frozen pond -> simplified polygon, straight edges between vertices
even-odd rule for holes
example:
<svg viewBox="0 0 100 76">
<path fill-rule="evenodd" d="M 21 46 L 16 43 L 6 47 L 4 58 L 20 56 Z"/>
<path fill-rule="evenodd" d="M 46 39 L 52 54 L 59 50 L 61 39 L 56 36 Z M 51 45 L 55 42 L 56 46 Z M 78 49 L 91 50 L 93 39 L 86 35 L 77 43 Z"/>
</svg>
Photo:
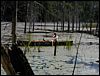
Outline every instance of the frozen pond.
<svg viewBox="0 0 100 76">
<path fill-rule="evenodd" d="M 27 52 L 26 56 L 29 61 L 30 65 L 31 65 L 32 69 L 36 75 L 72 75 L 73 68 L 75 60 L 76 52 L 77 50 L 76 49 L 77 45 L 73 45 L 70 50 L 66 49 L 66 46 L 57 46 L 57 52 L 55 57 L 54 54 L 54 48 L 53 46 L 49 47 L 40 47 L 40 52 L 38 52 L 38 47 L 30 47 L 30 51 L 28 52 Z M 83 34 L 82 36 L 81 43 L 79 49 L 78 57 L 76 66 L 75 73 L 73 74 L 78 75 L 99 75 L 99 64 L 95 62 L 99 57 L 99 38 L 96 37 L 91 35 Z M 72 39 L 74 44 L 78 43 L 79 41 L 80 35 L 79 33 L 75 33 L 71 34 L 70 32 L 70 35 L 72 35 Z M 64 40 L 65 39 L 65 35 L 63 32 L 63 36 L 61 40 Z M 94 44 L 89 44 L 89 42 L 91 42 Z M 57 34 L 60 36 L 60 33 Z M 22 48 L 23 50 L 25 49 L 23 48 Z M 69 35 L 68 33 L 67 36 Z M 96 44 L 97 42 L 98 44 Z"/>
<path fill-rule="evenodd" d="M 34 75 L 72 75 L 74 65 L 75 61 L 75 58 L 77 50 L 76 47 L 79 45 L 77 45 L 79 41 L 80 35 L 82 34 L 78 33 L 58 33 L 56 34 L 60 37 L 58 37 L 58 41 L 62 40 L 66 41 L 65 40 L 69 38 L 70 34 L 72 36 L 71 40 L 73 40 L 74 45 L 70 48 L 72 49 L 67 49 L 66 46 L 57 46 L 57 49 L 56 56 L 54 56 L 54 46 L 46 47 L 30 47 L 30 51 L 26 53 L 26 56 L 34 73 L 36 74 Z M 99 38 L 91 35 L 85 34 L 83 32 L 81 42 L 79 48 L 77 62 L 74 74 L 77 75 L 99 75 L 99 64 L 100 63 L 94 62 L 98 60 L 99 56 Z M 32 36 L 31 39 L 33 39 L 42 40 L 43 38 L 44 37 L 37 37 Z M 4 33 L 8 34 L 7 31 L 11 31 L 9 27 L 8 29 L 10 30 L 6 30 L 6 32 L 1 31 L 2 33 L 2 37 Z M 3 69 L 1 67 L 1 75 L 4 75 L 5 74 Z M 36 33 L 38 34 L 33 34 L 36 35 L 43 35 L 43 33 Z M 19 35 L 24 32 L 21 32 L 17 31 L 18 35 Z M 23 47 L 19 47 L 24 51 L 25 48 Z M 52 33 L 48 33 L 48 35 L 52 35 Z M 38 48 L 40 48 L 40 52 L 38 52 Z M 50 38 L 45 38 L 47 40 L 49 39 L 50 41 Z M 2 39 L 2 41 L 6 41 L 4 40 Z M 33 35 L 32 33 L 31 35 Z M 17 29 L 18 31 L 18 28 Z"/>
</svg>

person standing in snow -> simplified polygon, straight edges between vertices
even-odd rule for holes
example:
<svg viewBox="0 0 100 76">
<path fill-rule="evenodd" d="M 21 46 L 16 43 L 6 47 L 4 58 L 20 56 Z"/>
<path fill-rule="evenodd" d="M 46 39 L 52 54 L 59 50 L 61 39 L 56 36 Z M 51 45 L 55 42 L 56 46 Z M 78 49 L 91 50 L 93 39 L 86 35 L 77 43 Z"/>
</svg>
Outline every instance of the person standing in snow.
<svg viewBox="0 0 100 76">
<path fill-rule="evenodd" d="M 57 42 L 58 35 L 57 37 L 56 33 L 53 34 L 53 39 L 51 40 L 52 42 L 52 46 L 56 44 L 54 43 Z"/>
</svg>

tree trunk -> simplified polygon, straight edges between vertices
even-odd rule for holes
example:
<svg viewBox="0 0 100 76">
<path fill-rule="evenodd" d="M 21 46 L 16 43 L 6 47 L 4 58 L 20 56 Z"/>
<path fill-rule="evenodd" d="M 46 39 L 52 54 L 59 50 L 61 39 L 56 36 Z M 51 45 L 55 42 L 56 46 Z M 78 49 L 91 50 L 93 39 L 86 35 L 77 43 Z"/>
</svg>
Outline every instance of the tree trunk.
<svg viewBox="0 0 100 76">
<path fill-rule="evenodd" d="M 29 75 L 27 76 L 33 76 L 34 74 L 34 73 L 31 68 L 29 64 L 27 59 L 20 48 L 19 49 L 17 45 L 15 45 L 11 47 L 11 50 L 9 49 L 8 53 L 10 57 L 12 65 L 13 65 L 13 69 L 14 68 L 16 73 L 20 72 L 19 73 L 19 75 L 25 76 Z"/>
<path fill-rule="evenodd" d="M 26 33 L 26 29 L 27 21 L 25 21 L 24 33 Z"/>
<path fill-rule="evenodd" d="M 55 17 L 54 19 L 54 32 L 55 30 Z"/>
<path fill-rule="evenodd" d="M 58 32 L 58 18 L 57 21 L 57 29 L 56 29 Z"/>
<path fill-rule="evenodd" d="M 56 29 L 58 32 L 58 7 L 57 9 L 57 20 L 56 18 L 57 22 L 57 26 Z M 57 8 L 58 6 L 58 1 L 57 3 Z"/>
<path fill-rule="evenodd" d="M 68 15 L 68 33 L 70 30 L 70 20 Z"/>
<path fill-rule="evenodd" d="M 11 63 L 10 58 L 8 54 L 8 50 L 3 46 L 1 46 L 1 62 L 2 66 L 5 71 L 7 75 L 16 75 L 16 73 Z"/>
<path fill-rule="evenodd" d="M 29 32 L 31 32 L 32 20 L 32 4 L 33 3 L 29 2 L 29 9 L 30 7 L 29 12 Z"/>
<path fill-rule="evenodd" d="M 77 30 L 77 16 L 76 18 L 76 32 Z"/>
<path fill-rule="evenodd" d="M 80 31 L 80 14 L 79 17 L 79 27 L 78 31 Z"/>
<path fill-rule="evenodd" d="M 12 44 L 16 43 L 16 28 L 17 16 L 17 1 L 14 1 L 14 7 L 13 11 L 12 24 Z"/>
<path fill-rule="evenodd" d="M 63 18 L 62 22 L 63 30 L 64 32 L 64 25 L 65 15 L 64 11 L 65 13 L 64 2 L 63 4 L 63 8 L 62 12 L 63 14 L 62 18 Z"/>
<path fill-rule="evenodd" d="M 90 26 L 90 35 L 92 32 L 92 21 L 91 19 Z"/>
<path fill-rule="evenodd" d="M 26 17 L 25 22 L 24 33 L 26 33 L 26 29 L 27 23 L 27 2 L 26 4 L 26 15 L 25 19 Z"/>
<path fill-rule="evenodd" d="M 56 52 L 57 40 L 55 40 L 54 43 L 54 56 L 56 56 Z"/>
<path fill-rule="evenodd" d="M 45 9 L 45 14 L 44 20 L 45 20 L 44 30 L 46 30 L 46 24 L 47 14 L 46 13 L 47 13 Z"/>
<path fill-rule="evenodd" d="M 33 32 L 34 30 L 34 18 L 33 20 Z"/>
<path fill-rule="evenodd" d="M 98 18 L 96 28 L 96 33 L 95 31 L 96 35 L 100 36 L 99 35 L 99 20 Z"/>
<path fill-rule="evenodd" d="M 64 32 L 64 13 L 63 11 L 63 15 L 62 26 L 63 28 L 62 29 Z"/>
<path fill-rule="evenodd" d="M 74 15 L 72 18 L 72 32 L 74 32 Z"/>
</svg>

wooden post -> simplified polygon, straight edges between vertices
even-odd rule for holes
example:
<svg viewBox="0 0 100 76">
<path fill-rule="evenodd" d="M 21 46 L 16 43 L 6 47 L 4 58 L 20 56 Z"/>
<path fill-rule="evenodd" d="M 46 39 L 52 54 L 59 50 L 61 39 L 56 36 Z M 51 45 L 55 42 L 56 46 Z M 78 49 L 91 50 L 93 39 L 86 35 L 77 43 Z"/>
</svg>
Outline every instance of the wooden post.
<svg viewBox="0 0 100 76">
<path fill-rule="evenodd" d="M 54 43 L 54 56 L 56 56 L 56 50 L 57 40 L 55 40 Z"/>
</svg>

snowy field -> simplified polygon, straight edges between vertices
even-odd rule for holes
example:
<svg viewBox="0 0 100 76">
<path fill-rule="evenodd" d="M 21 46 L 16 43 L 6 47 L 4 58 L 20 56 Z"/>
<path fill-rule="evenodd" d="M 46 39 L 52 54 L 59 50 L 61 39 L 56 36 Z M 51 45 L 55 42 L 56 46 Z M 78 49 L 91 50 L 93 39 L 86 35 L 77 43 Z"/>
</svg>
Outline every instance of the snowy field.
<svg viewBox="0 0 100 76">
<path fill-rule="evenodd" d="M 73 45 L 71 49 L 70 50 L 66 49 L 66 46 L 57 46 L 57 52 L 55 57 L 54 54 L 54 48 L 53 46 L 49 47 L 40 47 L 40 51 L 42 52 L 38 52 L 38 49 L 35 47 L 31 47 L 29 52 L 27 52 L 26 56 L 29 61 L 30 65 L 31 65 L 32 69 L 36 75 L 72 75 L 73 68 L 75 60 L 76 52 L 77 50 L 76 49 L 77 45 Z M 83 44 L 80 44 L 78 57 L 75 72 L 74 74 L 77 75 L 99 75 L 99 64 L 94 61 L 98 60 L 99 54 L 99 45 L 93 44 L 94 45 L 85 44 L 87 42 L 91 42 L 95 43 L 94 42 L 98 43 L 100 41 L 98 41 L 99 39 L 95 37 L 90 36 L 85 34 L 83 34 L 82 41 L 80 41 L 85 43 Z M 78 35 L 76 39 L 76 42 L 75 41 L 73 38 L 74 43 L 78 42 L 80 36 L 81 35 L 77 34 L 74 36 Z M 22 48 L 23 50 L 25 49 L 23 48 Z"/>
<path fill-rule="evenodd" d="M 39 47 L 40 48 L 40 52 L 38 52 L 38 47 L 34 47 L 30 47 L 30 51 L 28 52 L 27 52 L 26 56 L 34 73 L 36 74 L 34 75 L 72 75 L 74 65 L 75 61 L 75 58 L 77 50 L 76 47 L 78 46 L 77 44 L 79 41 L 80 35 L 82 34 L 78 33 L 57 33 L 58 37 L 58 41 L 64 41 L 69 38 L 70 34 L 72 37 L 72 38 L 74 45 L 70 48 L 72 49 L 67 49 L 66 46 L 57 46 L 57 49 L 56 56 L 54 56 L 54 46 L 46 47 Z M 86 34 L 83 33 L 82 36 L 81 43 L 80 43 L 78 55 L 77 62 L 74 74 L 77 75 L 99 75 L 99 64 L 100 63 L 94 62 L 98 60 L 99 56 L 99 39 L 98 37 Z M 4 27 L 5 26 L 1 26 L 1 40 L 2 42 L 7 41 L 9 42 L 11 40 L 7 40 L 7 38 L 10 38 L 11 32 L 11 28 L 10 23 L 6 28 L 5 32 L 4 29 L 3 31 Z M 24 30 L 23 32 L 24 24 L 25 23 L 21 24 L 18 24 L 17 27 L 17 36 L 23 35 Z M 44 39 L 42 38 L 44 37 L 36 37 L 32 36 L 31 39 L 40 40 Z M 1 66 L 1 75 L 5 75 L 6 74 Z M 38 34 L 36 33 L 35 35 L 41 35 L 39 34 L 43 35 L 43 33 L 38 33 Z M 23 47 L 19 47 L 24 51 L 25 48 Z M 8 35 L 10 37 L 5 37 L 4 34 Z M 52 35 L 52 31 L 51 33 L 48 33 L 48 35 Z M 45 38 L 47 41 L 48 39 L 51 40 L 49 38 Z M 35 34 L 30 34 L 33 35 Z M 23 25 L 22 27 L 21 25 L 22 25 Z M 53 29 L 52 27 L 51 29 Z M 92 41 L 92 45 L 91 43 Z"/>
</svg>

